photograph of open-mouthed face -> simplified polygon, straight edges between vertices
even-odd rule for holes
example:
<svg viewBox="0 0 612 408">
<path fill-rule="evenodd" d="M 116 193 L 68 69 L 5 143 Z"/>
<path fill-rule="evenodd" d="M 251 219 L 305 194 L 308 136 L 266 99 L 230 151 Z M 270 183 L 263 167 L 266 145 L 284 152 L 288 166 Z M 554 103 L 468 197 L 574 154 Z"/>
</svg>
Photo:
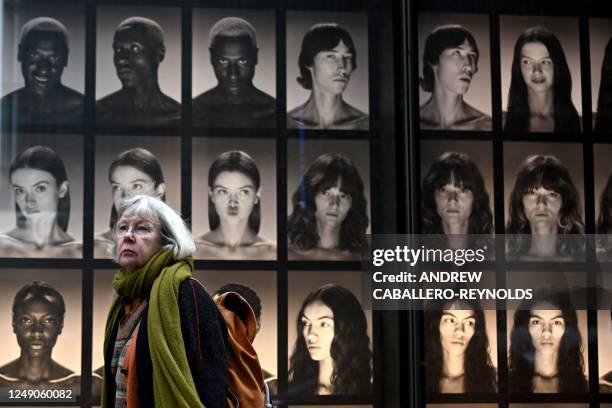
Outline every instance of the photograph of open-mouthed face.
<svg viewBox="0 0 612 408">
<path fill-rule="evenodd" d="M 94 258 L 112 258 L 108 248 L 114 237 L 112 232 L 117 221 L 117 208 L 122 199 L 136 195 L 148 195 L 163 200 L 180 213 L 180 137 L 162 137 L 140 136 L 110 137 L 97 136 L 96 163 L 94 237 Z"/>
<path fill-rule="evenodd" d="M 78 6 L 74 7 L 58 5 L 32 4 L 10 4 L 3 7 L 3 66 L 1 95 L 2 121 L 20 124 L 61 124 L 72 125 L 81 123 L 83 119 L 84 103 L 84 7 Z"/>
<path fill-rule="evenodd" d="M 593 129 L 596 134 L 608 134 L 612 132 L 611 128 L 612 122 L 612 32 L 610 19 L 594 18 L 590 18 L 589 23 L 591 83 L 591 103 L 593 119 Z"/>
<path fill-rule="evenodd" d="M 419 89 L 420 123 L 421 129 L 474 130 L 486 131 L 492 129 L 491 114 L 491 82 L 488 17 L 483 15 L 432 13 L 418 13 L 419 35 L 419 69 L 420 85 Z"/>
</svg>

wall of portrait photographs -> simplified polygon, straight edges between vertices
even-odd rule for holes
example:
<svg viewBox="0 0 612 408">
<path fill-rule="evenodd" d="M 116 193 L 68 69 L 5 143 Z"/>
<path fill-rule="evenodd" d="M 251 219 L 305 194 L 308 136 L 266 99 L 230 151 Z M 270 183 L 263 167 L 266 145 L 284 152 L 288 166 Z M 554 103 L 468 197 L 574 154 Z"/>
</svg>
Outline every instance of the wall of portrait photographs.
<svg viewBox="0 0 612 408">
<path fill-rule="evenodd" d="M 612 137 L 608 120 L 611 45 L 612 9 L 595 2 L 546 1 L 538 2 L 456 2 L 436 0 L 414 2 L 411 11 L 411 68 L 413 105 L 411 128 L 415 135 L 412 156 L 415 172 L 411 180 L 418 187 L 415 230 L 430 234 L 506 234 L 489 266 L 498 288 L 535 288 L 533 301 L 502 300 L 486 305 L 481 302 L 426 304 L 424 312 L 411 316 L 418 328 L 414 340 L 423 364 L 415 375 L 420 378 L 420 405 L 430 407 L 608 407 L 612 401 L 610 390 L 611 284 L 609 226 Z M 569 237 L 587 237 L 586 244 L 574 245 Z"/>
<path fill-rule="evenodd" d="M 10 389 L 72 389 L 77 398 L 65 406 L 99 406 L 104 363 L 103 339 L 117 265 L 112 261 L 113 230 L 117 221 L 117 204 L 125 197 L 143 193 L 165 201 L 188 222 L 197 244 L 194 275 L 211 294 L 229 284 L 241 284 L 251 293 L 260 328 L 254 342 L 275 407 L 319 406 L 358 407 L 386 406 L 399 400 L 398 389 L 385 395 L 384 389 L 399 386 L 398 358 L 382 351 L 383 347 L 399 348 L 398 313 L 378 314 L 361 307 L 360 254 L 369 233 L 396 232 L 397 203 L 396 172 L 395 146 L 402 138 L 394 77 L 396 46 L 392 46 L 400 2 L 352 1 L 161 1 L 8 1 L 1 6 L 2 41 L 0 167 L 0 305 L 5 337 L 0 355 L 0 393 Z M 311 356 L 302 319 L 319 319 L 330 309 L 341 329 L 320 341 L 323 357 Z M 332 359 L 331 343 L 347 351 L 333 364 L 344 369 L 332 386 L 318 386 L 320 379 L 310 374 L 321 358 Z"/>
</svg>

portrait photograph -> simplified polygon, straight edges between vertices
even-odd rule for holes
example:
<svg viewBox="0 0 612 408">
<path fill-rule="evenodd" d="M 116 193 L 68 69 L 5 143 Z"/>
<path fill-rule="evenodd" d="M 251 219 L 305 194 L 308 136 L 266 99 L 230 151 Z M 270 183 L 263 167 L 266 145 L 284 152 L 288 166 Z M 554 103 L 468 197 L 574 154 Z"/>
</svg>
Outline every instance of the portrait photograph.
<svg viewBox="0 0 612 408">
<path fill-rule="evenodd" d="M 364 311 L 360 302 L 361 296 L 361 281 L 359 272 L 351 271 L 288 271 L 288 308 L 289 394 L 304 396 L 327 395 L 370 395 L 372 390 L 372 311 Z"/>
<path fill-rule="evenodd" d="M 597 134 L 608 134 L 612 133 L 612 19 L 589 18 L 589 36 L 591 79 L 591 97 L 593 125 L 593 131 Z"/>
<path fill-rule="evenodd" d="M 131 7 L 105 6 L 97 6 L 96 69 L 96 121 L 97 125 L 152 126 L 180 126 L 181 78 L 181 7 Z"/>
<path fill-rule="evenodd" d="M 509 260 L 538 261 L 577 261 L 584 260 L 584 174 L 581 144 L 558 143 L 506 142 L 504 146 L 504 200 L 506 243 L 506 255 Z"/>
<path fill-rule="evenodd" d="M 365 13 L 306 11 L 286 11 L 286 28 L 287 128 L 294 129 L 370 130 L 369 88 L 368 17 Z"/>
<path fill-rule="evenodd" d="M 595 226 L 597 235 L 596 240 L 597 255 L 599 260 L 607 262 L 612 260 L 612 166 L 609 159 L 612 154 L 612 145 L 608 144 L 595 144 L 593 149 L 594 161 L 594 187 L 595 195 L 594 199 L 595 207 Z"/>
<path fill-rule="evenodd" d="M 21 258 L 82 258 L 83 212 L 83 141 L 81 135 L 69 135 L 21 134 L 17 138 L 4 133 L 0 137 L 0 257 Z"/>
<path fill-rule="evenodd" d="M 0 354 L 0 389 L 60 389 L 70 390 L 76 395 L 80 393 L 82 323 L 82 275 L 80 270 L 30 269 L 8 270 L 0 270 L 0 312 L 4 318 L 1 331 L 5 336 Z"/>
<path fill-rule="evenodd" d="M 276 128 L 276 51 L 275 14 L 274 10 L 225 9 L 194 8 L 193 13 L 193 67 L 192 71 L 193 115 L 194 126 L 206 127 L 263 128 Z"/>
<path fill-rule="evenodd" d="M 2 55 L 1 115 L 2 123 L 31 124 L 75 125 L 83 123 L 85 76 L 85 7 L 81 5 L 71 5 L 13 2 L 3 6 L 2 29 L 3 40 Z"/>
<path fill-rule="evenodd" d="M 97 136 L 96 141 L 95 201 L 94 210 L 94 258 L 111 258 L 109 247 L 113 239 L 112 231 L 117 220 L 117 210 L 122 198 L 141 194 L 153 196 L 164 201 L 179 213 L 181 208 L 180 197 L 181 175 L 180 150 L 181 141 L 179 137 L 123 136 Z"/>
<path fill-rule="evenodd" d="M 581 78 L 579 34 L 579 19 L 574 17 L 515 16 L 504 15 L 500 17 L 500 37 L 502 112 L 503 130 L 507 132 L 547 132 L 581 134 L 582 109 Z"/>
<path fill-rule="evenodd" d="M 277 241 L 276 144 L 275 139 L 193 138 L 192 143 L 192 228 L 198 249 L 194 255 L 194 259 L 251 260 L 275 260 L 277 256 Z"/>
<path fill-rule="evenodd" d="M 371 229 L 370 201 L 369 142 L 365 141 L 290 139 L 287 144 L 287 205 L 288 219 L 287 224 L 288 256 L 289 260 L 317 260 L 356 261 L 361 260 L 361 251 L 365 244 L 365 236 Z"/>
<path fill-rule="evenodd" d="M 491 76 L 491 60 L 489 34 L 489 15 L 471 14 L 418 13 L 418 60 L 420 129 L 480 131 L 492 131 Z"/>
</svg>

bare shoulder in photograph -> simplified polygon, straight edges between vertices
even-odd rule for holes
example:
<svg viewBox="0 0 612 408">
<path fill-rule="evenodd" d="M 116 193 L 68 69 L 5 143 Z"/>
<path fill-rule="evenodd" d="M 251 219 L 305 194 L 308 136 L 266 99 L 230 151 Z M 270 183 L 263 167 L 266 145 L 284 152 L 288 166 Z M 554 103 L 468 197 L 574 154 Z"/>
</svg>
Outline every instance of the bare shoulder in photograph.
<svg viewBox="0 0 612 408">
<path fill-rule="evenodd" d="M 22 28 L 20 34 L 17 59 L 21 64 L 24 86 L 2 97 L 1 103 L 2 117 L 3 122 L 15 121 L 20 124 L 76 124 L 83 122 L 84 102 L 84 97 L 81 93 L 62 85 L 62 74 L 68 63 L 69 49 L 69 33 L 65 26 L 59 21 L 49 17 L 37 17 L 27 22 Z"/>
<path fill-rule="evenodd" d="M 343 94 L 349 83 L 352 73 L 357 67 L 357 58 L 355 45 L 349 32 L 343 27 L 335 23 L 321 23 L 311 27 L 303 39 L 298 62 L 300 75 L 297 79 L 298 83 L 305 89 L 311 91 L 309 99 L 304 103 L 290 110 L 287 115 L 287 127 L 297 129 L 369 130 L 369 115 L 352 106 L 343 99 Z"/>
<path fill-rule="evenodd" d="M 54 288 L 43 282 L 35 281 L 21 288 L 16 294 L 12 308 L 12 324 L 16 339 L 21 350 L 18 358 L 0 367 L 0 388 L 25 389 L 54 389 L 71 390 L 77 395 L 80 391 L 80 376 L 53 359 L 52 354 L 54 346 L 62 332 L 65 312 L 65 304 L 62 295 Z"/>
<path fill-rule="evenodd" d="M 82 256 L 82 243 L 77 241 L 68 232 L 70 213 L 70 193 L 68 177 L 62 160 L 56 152 L 45 146 L 35 146 L 27 149 L 14 159 L 9 169 L 8 177 L 14 193 L 16 224 L 15 228 L 0 235 L 0 257 L 15 257 L 78 258 Z"/>
<path fill-rule="evenodd" d="M 247 21 L 238 17 L 226 17 L 217 22 L 211 29 L 209 34 L 210 42 L 209 46 L 210 60 L 218 84 L 213 88 L 197 96 L 193 101 L 194 124 L 198 126 L 215 127 L 238 127 L 271 128 L 276 127 L 276 99 L 259 89 L 253 83 L 259 52 L 255 28 Z"/>
<path fill-rule="evenodd" d="M 235 150 L 221 153 L 210 166 L 208 177 L 208 216 L 210 231 L 196 238 L 197 250 L 193 257 L 197 259 L 265 260 L 271 260 L 276 259 L 276 244 L 259 235 L 262 202 L 260 173 L 256 163 L 248 154 L 242 151 Z"/>
<path fill-rule="evenodd" d="M 446 25 L 435 28 L 428 36 L 425 42 L 423 54 L 423 72 L 420 81 L 421 88 L 425 91 L 431 93 L 430 97 L 420 108 L 420 129 L 426 129 L 472 130 L 483 131 L 492 130 L 491 117 L 465 102 L 464 97 L 468 92 L 473 79 L 478 70 L 479 50 L 474 36 L 465 27 L 458 25 Z"/>
<path fill-rule="evenodd" d="M 180 126 L 180 103 L 163 93 L 158 83 L 158 70 L 165 57 L 164 33 L 161 26 L 155 21 L 142 17 L 130 17 L 119 24 L 115 32 L 112 46 L 114 53 L 113 60 L 118 78 L 122 85 L 121 89 L 99 100 L 96 104 L 96 116 L 98 124 L 107 125 L 161 126 Z"/>
</svg>

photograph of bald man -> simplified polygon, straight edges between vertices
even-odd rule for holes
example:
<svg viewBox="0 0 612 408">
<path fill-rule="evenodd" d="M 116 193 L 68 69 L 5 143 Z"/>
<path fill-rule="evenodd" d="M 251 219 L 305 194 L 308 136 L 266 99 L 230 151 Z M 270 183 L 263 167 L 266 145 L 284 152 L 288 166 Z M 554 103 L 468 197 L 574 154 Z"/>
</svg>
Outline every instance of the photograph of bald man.
<svg viewBox="0 0 612 408">
<path fill-rule="evenodd" d="M 218 82 L 217 86 L 197 96 L 193 101 L 194 124 L 198 126 L 213 127 L 241 127 L 274 128 L 276 117 L 276 104 L 274 98 L 254 86 L 253 81 L 256 66 L 258 62 L 258 51 L 255 28 L 247 21 L 238 17 L 227 17 L 220 20 L 211 28 L 209 38 L 210 63 L 213 67 L 215 76 Z"/>
<path fill-rule="evenodd" d="M 68 29 L 59 21 L 49 17 L 37 17 L 28 21 L 21 29 L 17 58 L 20 63 L 25 85 L 18 89 L 4 96 L 1 101 L 2 121 L 7 122 L 33 124 L 73 124 L 82 122 L 84 96 L 80 93 L 61 84 L 62 72 L 67 65 L 69 50 Z"/>
<path fill-rule="evenodd" d="M 176 126 L 180 124 L 180 104 L 160 90 L 158 79 L 158 69 L 165 56 L 164 32 L 161 26 L 153 20 L 142 17 L 130 17 L 120 23 L 115 31 L 113 43 L 114 63 L 122 88 L 98 101 L 96 105 L 98 124 L 109 125 L 109 124 L 139 126 Z"/>
</svg>

